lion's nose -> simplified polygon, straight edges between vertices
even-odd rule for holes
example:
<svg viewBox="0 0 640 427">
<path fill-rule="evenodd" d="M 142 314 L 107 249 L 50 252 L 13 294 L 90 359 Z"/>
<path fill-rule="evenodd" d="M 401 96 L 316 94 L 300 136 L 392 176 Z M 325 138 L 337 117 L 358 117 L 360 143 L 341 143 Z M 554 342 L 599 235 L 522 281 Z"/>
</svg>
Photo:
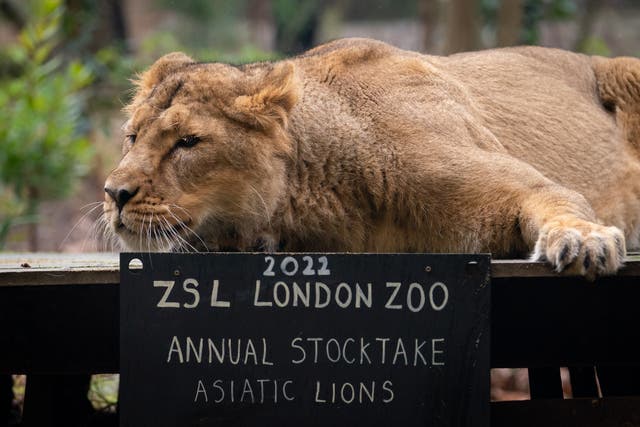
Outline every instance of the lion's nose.
<svg viewBox="0 0 640 427">
<path fill-rule="evenodd" d="M 131 190 L 124 188 L 118 188 L 114 189 L 114 188 L 105 187 L 104 190 L 115 202 L 117 206 L 119 211 L 121 211 L 126 203 L 137 194 L 139 188 L 134 188 L 136 189 Z"/>
</svg>

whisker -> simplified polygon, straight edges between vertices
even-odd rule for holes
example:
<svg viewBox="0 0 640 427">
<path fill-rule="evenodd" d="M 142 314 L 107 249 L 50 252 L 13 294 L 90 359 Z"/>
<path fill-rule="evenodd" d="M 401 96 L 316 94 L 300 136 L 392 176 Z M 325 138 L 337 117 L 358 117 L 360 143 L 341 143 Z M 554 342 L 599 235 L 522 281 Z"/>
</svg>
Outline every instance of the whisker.
<svg viewBox="0 0 640 427">
<path fill-rule="evenodd" d="M 177 223 L 176 225 L 187 231 L 197 238 L 202 244 L 206 251 L 210 251 L 207 245 L 201 237 L 190 227 L 181 220 L 174 214 L 170 208 L 168 208 L 167 211 Z M 188 212 L 184 211 L 188 214 Z M 198 252 L 197 249 L 196 252 Z"/>
<path fill-rule="evenodd" d="M 138 246 L 138 250 L 142 251 L 143 246 L 142 235 L 144 225 L 146 221 L 146 214 L 143 214 L 143 217 L 141 222 L 140 220 L 140 225 L 138 233 L 139 242 Z"/>
<path fill-rule="evenodd" d="M 193 218 L 189 211 L 184 208 L 184 207 L 174 204 L 169 204 L 166 206 L 170 209 L 169 210 L 172 208 L 176 208 L 180 210 L 185 213 L 188 217 L 188 218 L 191 222 L 193 219 Z"/>
<path fill-rule="evenodd" d="M 167 219 L 163 216 L 159 218 L 162 220 L 159 224 L 159 227 L 161 234 L 167 245 L 166 250 L 173 252 L 180 252 L 181 246 L 180 242 L 173 239 L 173 236 L 171 235 L 171 231 L 170 227 L 167 227 Z"/>
<path fill-rule="evenodd" d="M 265 211 L 265 215 L 264 217 L 267 221 L 267 222 L 270 228 L 271 226 L 271 215 L 270 215 L 268 207 L 263 197 L 260 193 L 253 185 L 249 184 L 249 188 L 257 195 L 263 206 Z"/>
<path fill-rule="evenodd" d="M 189 252 L 189 249 L 193 250 L 193 252 L 199 252 L 196 248 L 179 234 L 175 228 L 171 226 L 171 225 L 166 218 L 163 218 L 167 226 L 167 229 L 173 236 L 179 244 L 180 247 L 186 251 L 184 252 Z M 180 226 L 187 226 L 182 222 L 180 222 L 176 217 L 176 220 Z"/>
<path fill-rule="evenodd" d="M 106 232 L 107 223 L 104 211 L 95 219 L 91 226 L 88 233 L 85 237 L 82 244 L 81 250 L 84 251 L 89 236 L 93 237 L 93 241 L 95 246 L 95 250 L 100 250 L 99 244 L 101 241 L 100 236 L 102 233 L 103 237 Z M 103 244 L 105 239 L 102 239 Z"/>
<path fill-rule="evenodd" d="M 93 212 L 102 205 L 102 202 L 94 202 L 86 205 L 79 209 L 82 210 L 86 208 L 92 206 L 89 210 L 80 217 L 73 226 L 59 245 L 58 249 L 61 250 L 63 246 L 67 241 L 73 232 L 85 218 Z M 87 238 L 85 234 L 85 242 Z M 84 243 L 83 246 L 84 248 Z"/>
<path fill-rule="evenodd" d="M 153 217 L 153 211 L 150 215 L 149 224 L 147 228 L 146 236 L 147 244 L 147 252 L 152 252 L 151 249 L 152 236 L 151 236 Z M 154 232 L 155 234 L 155 229 Z"/>
</svg>

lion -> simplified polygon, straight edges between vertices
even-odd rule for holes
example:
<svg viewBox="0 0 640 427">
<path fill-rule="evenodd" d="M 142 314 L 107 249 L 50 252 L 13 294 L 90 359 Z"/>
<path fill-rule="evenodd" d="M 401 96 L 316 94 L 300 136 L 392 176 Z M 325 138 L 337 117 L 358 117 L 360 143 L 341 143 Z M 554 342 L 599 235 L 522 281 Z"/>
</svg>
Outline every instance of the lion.
<svg viewBox="0 0 640 427">
<path fill-rule="evenodd" d="M 239 65 L 197 62 L 181 52 L 164 55 L 139 77 L 132 102 L 128 106 L 122 160 L 105 182 L 104 218 L 126 249 L 157 251 L 218 251 L 222 250 L 474 253 L 489 253 L 498 258 L 527 257 L 548 262 L 556 270 L 591 278 L 614 273 L 623 265 L 626 249 L 640 246 L 640 60 L 633 58 L 602 58 L 542 47 L 519 47 L 458 54 L 446 57 L 418 54 L 369 39 L 344 39 L 324 44 L 296 57 L 279 61 Z"/>
</svg>

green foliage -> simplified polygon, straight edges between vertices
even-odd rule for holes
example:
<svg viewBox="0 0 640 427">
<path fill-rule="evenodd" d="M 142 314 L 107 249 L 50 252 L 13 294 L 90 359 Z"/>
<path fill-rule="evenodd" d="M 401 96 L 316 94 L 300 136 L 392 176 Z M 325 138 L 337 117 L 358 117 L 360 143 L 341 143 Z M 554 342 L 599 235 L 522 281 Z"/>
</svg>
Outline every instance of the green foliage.
<svg viewBox="0 0 640 427">
<path fill-rule="evenodd" d="M 522 41 L 526 44 L 536 44 L 539 40 L 539 25 L 542 20 L 557 20 L 555 21 L 568 20 L 574 18 L 577 11 L 575 0 L 525 0 L 523 23 L 523 30 Z"/>
<path fill-rule="evenodd" d="M 585 39 L 578 48 L 580 52 L 590 55 L 611 56 L 612 52 L 607 44 L 602 38 L 593 36 Z"/>
<path fill-rule="evenodd" d="M 92 74 L 86 66 L 77 61 L 66 62 L 56 51 L 63 9 L 62 0 L 40 0 L 31 2 L 33 19 L 22 32 L 17 43 L 7 48 L 5 53 L 22 72 L 17 76 L 6 78 L 0 82 L 0 158 L 0 249 L 3 245 L 9 227 L 17 221 L 26 219 L 33 220 L 41 201 L 64 197 L 69 193 L 75 179 L 86 172 L 91 153 L 90 145 L 86 138 L 87 126 L 82 117 L 83 106 L 82 89 L 92 81 Z"/>
<path fill-rule="evenodd" d="M 523 5 L 522 28 L 520 37 L 520 41 L 525 44 L 537 44 L 539 41 L 539 23 L 545 20 L 554 21 L 570 20 L 574 18 L 577 12 L 577 6 L 575 0 L 523 0 Z M 490 31 L 494 31 L 497 24 L 499 8 L 502 2 L 511 0 L 479 0 L 482 20 Z"/>
<path fill-rule="evenodd" d="M 223 48 L 227 50 L 233 50 L 241 48 L 247 41 L 247 29 L 238 25 L 238 21 L 245 12 L 246 0 L 231 1 L 227 0 L 156 0 L 159 6 L 178 13 L 181 17 L 164 30 L 169 32 L 171 36 L 177 37 L 181 44 L 201 50 Z"/>
<path fill-rule="evenodd" d="M 245 0 L 239 0 L 232 1 L 226 0 L 157 0 L 160 6 L 167 9 L 179 12 L 190 17 L 195 20 L 201 21 L 208 21 L 214 18 L 223 18 L 227 20 L 237 17 L 242 11 L 245 6 Z"/>
<path fill-rule="evenodd" d="M 162 31 L 159 31 L 146 38 L 141 44 L 139 54 L 143 59 L 143 68 L 149 65 L 155 60 L 164 54 L 174 51 L 181 51 L 191 56 L 197 61 L 210 62 L 221 62 L 239 64 L 273 60 L 279 59 L 279 55 L 273 52 L 266 52 L 257 48 L 250 44 L 244 44 L 240 47 L 231 51 L 227 50 L 219 49 L 215 47 L 202 47 L 184 43 L 171 33 Z"/>
</svg>

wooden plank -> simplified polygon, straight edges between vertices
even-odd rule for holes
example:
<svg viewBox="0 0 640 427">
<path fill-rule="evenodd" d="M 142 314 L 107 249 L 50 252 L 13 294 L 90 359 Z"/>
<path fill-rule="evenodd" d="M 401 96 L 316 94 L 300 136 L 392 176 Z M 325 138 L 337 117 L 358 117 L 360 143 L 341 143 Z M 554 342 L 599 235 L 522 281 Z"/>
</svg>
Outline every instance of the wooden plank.
<svg viewBox="0 0 640 427">
<path fill-rule="evenodd" d="M 536 368 L 529 368 L 528 373 L 531 399 L 562 399 L 563 395 L 562 384 L 559 367 L 540 367 Z"/>
<path fill-rule="evenodd" d="M 530 277 L 536 277 L 540 278 L 547 277 L 574 277 L 576 276 L 566 272 L 558 273 L 553 270 L 548 264 L 541 262 L 532 262 L 525 260 L 492 260 L 492 270 L 491 274 L 492 278 Z M 640 276 L 640 256 L 634 256 L 627 257 L 624 267 L 617 273 L 617 276 Z"/>
<path fill-rule="evenodd" d="M 78 427 L 86 427 L 94 412 L 93 408 L 87 397 L 89 389 L 90 375 L 30 375 L 27 381 L 22 426 L 27 427 L 55 427 L 59 426 Z"/>
<path fill-rule="evenodd" d="M 637 303 L 640 299 L 640 288 L 637 277 L 627 276 L 611 276 L 590 283 L 578 277 L 514 278 L 492 279 L 492 367 L 540 367 L 551 366 L 638 365 L 640 358 L 640 328 L 628 327 L 637 324 Z"/>
<path fill-rule="evenodd" d="M 0 273 L 11 270 L 22 271 L 27 271 L 31 269 L 51 270 L 73 268 L 71 269 L 94 268 L 118 268 L 119 264 L 119 253 L 85 253 L 81 254 L 59 253 L 2 253 L 0 256 Z"/>
<path fill-rule="evenodd" d="M 109 285 L 24 286 L 0 287 L 0 349 L 0 373 L 109 373 L 118 371 L 119 344 L 118 319 L 119 302 L 117 282 Z"/>
<path fill-rule="evenodd" d="M 635 366 L 597 366 L 596 369 L 603 396 L 623 396 L 640 395 L 640 360 L 636 360 Z"/>
<path fill-rule="evenodd" d="M 572 391 L 573 398 L 595 398 L 599 397 L 599 393 L 596 378 L 595 367 L 591 366 L 584 367 L 569 367 L 570 380 Z"/>
<path fill-rule="evenodd" d="M 58 257 L 29 258 L 37 267 L 25 268 L 26 272 L 16 272 L 16 263 L 25 258 L 20 255 L 2 255 L 0 273 L 0 348 L 12 350 L 0 352 L 0 372 L 9 373 L 44 372 L 117 372 L 118 346 L 118 291 L 119 275 L 116 267 L 109 266 L 117 261 L 117 255 L 107 253 L 97 267 L 114 270 L 92 273 L 92 254 L 84 258 L 65 254 Z M 588 282 L 579 277 L 495 277 L 492 282 L 492 367 L 522 367 L 620 365 L 638 366 L 640 359 L 640 328 L 628 327 L 637 324 L 637 303 L 640 299 L 640 287 L 635 276 L 619 275 Z M 18 284 L 7 280 L 15 274 L 25 278 Z"/>
<path fill-rule="evenodd" d="M 1 254 L 0 259 L 0 287 L 13 286 L 62 285 L 69 284 L 111 284 L 119 282 L 119 255 L 112 253 L 73 254 L 26 253 L 28 254 Z"/>
<path fill-rule="evenodd" d="M 12 412 L 12 404 L 14 397 L 13 391 L 12 389 L 13 385 L 13 381 L 10 375 L 0 375 L 0 426 L 6 426 L 10 425 L 11 418 Z"/>
<path fill-rule="evenodd" d="M 497 427 L 590 427 L 605 427 L 640 426 L 640 397 L 630 397 L 628 398 L 579 399 L 559 399 L 499 402 L 491 402 L 491 427 Z"/>
<path fill-rule="evenodd" d="M 13 286 L 37 283 L 43 285 L 57 284 L 112 283 L 119 277 L 119 255 L 114 253 L 65 254 L 44 253 L 18 253 L 0 255 L 0 286 Z M 525 260 L 493 260 L 491 270 L 492 278 L 533 277 L 573 277 L 567 273 L 557 273 L 547 264 L 540 262 L 532 262 Z M 640 256 L 634 255 L 628 257 L 625 266 L 619 271 L 618 276 L 640 276 Z"/>
</svg>

